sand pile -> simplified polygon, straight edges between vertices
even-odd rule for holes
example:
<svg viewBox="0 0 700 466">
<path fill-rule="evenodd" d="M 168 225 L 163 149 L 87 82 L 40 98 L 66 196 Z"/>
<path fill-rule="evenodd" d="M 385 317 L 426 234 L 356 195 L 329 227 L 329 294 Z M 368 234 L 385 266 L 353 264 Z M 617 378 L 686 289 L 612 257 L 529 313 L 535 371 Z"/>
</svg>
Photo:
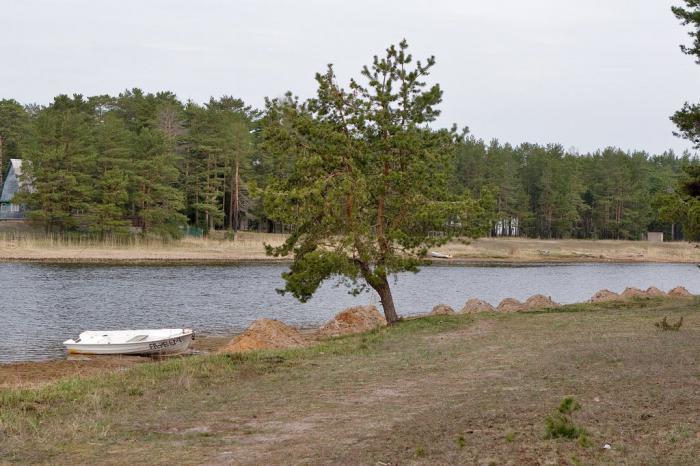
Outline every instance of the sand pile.
<svg viewBox="0 0 700 466">
<path fill-rule="evenodd" d="M 645 292 L 647 296 L 652 297 L 660 296 L 664 296 L 665 294 L 663 291 L 656 287 L 652 286 L 648 288 L 647 288 L 646 292 Z"/>
<path fill-rule="evenodd" d="M 621 294 L 620 296 L 624 299 L 629 299 L 641 297 L 647 297 L 647 296 L 646 292 L 640 289 L 633 287 L 627 287 Z"/>
<path fill-rule="evenodd" d="M 445 304 L 439 304 L 435 306 L 434 306 L 430 313 L 430 315 L 450 315 L 455 314 L 455 313 L 454 309 L 450 306 Z"/>
<path fill-rule="evenodd" d="M 496 311 L 503 312 L 518 312 L 523 311 L 527 309 L 526 305 L 515 299 L 511 298 L 504 298 L 499 304 Z"/>
<path fill-rule="evenodd" d="M 620 295 L 614 292 L 610 291 L 606 289 L 602 289 L 595 293 L 590 300 L 590 302 L 602 302 L 613 301 L 621 299 Z"/>
<path fill-rule="evenodd" d="M 238 352 L 261 349 L 278 349 L 291 348 L 303 346 L 307 343 L 302 334 L 295 328 L 289 326 L 277 320 L 269 319 L 261 319 L 254 322 L 241 334 L 237 336 L 227 345 L 220 350 L 223 352 Z"/>
<path fill-rule="evenodd" d="M 552 300 L 551 297 L 545 296 L 540 294 L 536 294 L 526 300 L 525 305 L 528 309 L 536 309 L 553 308 L 560 307 L 560 305 Z"/>
<path fill-rule="evenodd" d="M 670 290 L 667 294 L 668 296 L 677 297 L 691 297 L 693 296 L 685 287 L 679 286 Z"/>
<path fill-rule="evenodd" d="M 492 305 L 485 301 L 473 298 L 468 300 L 460 311 L 460 313 L 465 313 L 488 312 L 492 312 L 496 310 Z"/>
<path fill-rule="evenodd" d="M 380 326 L 385 326 L 387 323 L 384 317 L 373 304 L 368 306 L 360 306 L 348 308 L 341 312 L 319 329 L 319 334 L 326 337 L 365 332 Z"/>
</svg>

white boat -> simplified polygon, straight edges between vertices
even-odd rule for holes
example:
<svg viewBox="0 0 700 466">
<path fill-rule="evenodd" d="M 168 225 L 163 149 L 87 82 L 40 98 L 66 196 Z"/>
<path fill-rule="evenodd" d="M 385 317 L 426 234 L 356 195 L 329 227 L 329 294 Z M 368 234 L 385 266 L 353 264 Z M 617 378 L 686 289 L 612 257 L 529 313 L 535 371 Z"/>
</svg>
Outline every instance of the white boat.
<svg viewBox="0 0 700 466">
<path fill-rule="evenodd" d="M 448 259 L 453 257 L 451 255 L 434 251 L 431 251 L 429 254 L 431 257 L 438 258 Z"/>
<path fill-rule="evenodd" d="M 185 352 L 196 336 L 192 329 L 143 329 L 138 330 L 94 331 L 85 331 L 80 334 L 77 339 L 70 339 L 63 342 L 69 354 L 99 354 L 103 355 L 114 354 L 147 355 L 174 354 Z"/>
</svg>

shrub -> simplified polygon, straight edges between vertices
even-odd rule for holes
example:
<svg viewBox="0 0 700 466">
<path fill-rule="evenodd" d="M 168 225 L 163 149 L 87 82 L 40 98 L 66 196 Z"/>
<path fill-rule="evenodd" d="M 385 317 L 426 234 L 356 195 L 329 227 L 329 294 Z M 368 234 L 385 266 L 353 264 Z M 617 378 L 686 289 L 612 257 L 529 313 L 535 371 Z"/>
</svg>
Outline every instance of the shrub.
<svg viewBox="0 0 700 466">
<path fill-rule="evenodd" d="M 567 397 L 562 400 L 560 405 L 555 413 L 547 417 L 546 422 L 546 438 L 551 439 L 559 438 L 578 439 L 586 436 L 586 431 L 575 423 L 572 417 L 573 413 L 581 409 L 580 405 L 573 397 Z"/>
<path fill-rule="evenodd" d="M 665 315 L 661 321 L 655 323 L 656 327 L 663 331 L 678 331 L 683 323 L 683 317 L 681 316 L 679 320 L 675 323 L 668 323 Z"/>
</svg>

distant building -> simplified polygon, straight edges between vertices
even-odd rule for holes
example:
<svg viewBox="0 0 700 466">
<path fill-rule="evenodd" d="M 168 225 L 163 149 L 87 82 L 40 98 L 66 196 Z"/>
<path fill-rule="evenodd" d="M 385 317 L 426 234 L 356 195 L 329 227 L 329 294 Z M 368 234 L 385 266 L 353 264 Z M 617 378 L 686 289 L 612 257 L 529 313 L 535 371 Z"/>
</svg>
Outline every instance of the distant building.
<svg viewBox="0 0 700 466">
<path fill-rule="evenodd" d="M 18 159 L 11 159 L 9 169 L 4 181 L 0 195 L 0 220 L 17 219 L 25 219 L 25 206 L 13 203 L 13 199 L 16 193 L 23 189 L 23 184 L 20 179 L 22 172 L 22 160 Z"/>
<path fill-rule="evenodd" d="M 492 236 L 500 237 L 503 236 L 511 236 L 515 237 L 519 236 L 520 232 L 519 227 L 519 219 L 516 217 L 511 217 L 509 218 L 505 218 L 498 221 L 493 225 L 492 232 Z"/>
<path fill-rule="evenodd" d="M 647 232 L 647 241 L 652 242 L 663 242 L 664 240 L 664 236 L 663 232 Z"/>
</svg>

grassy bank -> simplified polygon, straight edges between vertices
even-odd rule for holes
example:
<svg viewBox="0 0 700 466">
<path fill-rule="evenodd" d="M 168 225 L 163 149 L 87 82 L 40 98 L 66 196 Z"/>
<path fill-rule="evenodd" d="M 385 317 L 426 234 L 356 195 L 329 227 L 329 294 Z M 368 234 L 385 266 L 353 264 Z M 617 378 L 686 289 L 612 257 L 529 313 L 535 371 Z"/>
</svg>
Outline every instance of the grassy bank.
<svg viewBox="0 0 700 466">
<path fill-rule="evenodd" d="M 306 349 L 203 356 L 138 365 L 126 371 L 71 379 L 33 389 L 3 389 L 0 394 L 0 461 L 24 463 L 133 463 L 378 464 L 443 463 L 526 464 L 693 464 L 700 444 L 700 313 L 698 300 L 647 299 L 640 301 L 565 306 L 559 310 L 527 313 L 442 316 L 412 320 L 371 333 L 331 340 Z M 573 420 L 587 432 L 584 440 L 545 439 L 546 420 L 566 396 L 572 396 L 582 405 Z M 672 321 L 685 317 L 680 331 L 662 332 L 653 324 L 666 315 Z"/>
<path fill-rule="evenodd" d="M 188 238 L 170 241 L 139 238 L 95 240 L 91 238 L 69 237 L 50 235 L 0 233 L 0 261 L 12 261 L 62 263 L 170 264 L 233 264 L 243 262 L 280 261 L 265 255 L 264 244 L 280 245 L 284 240 L 285 235 L 247 232 L 240 232 L 233 241 L 229 240 L 205 238 Z M 673 262 L 700 263 L 700 248 L 695 244 L 681 242 L 667 243 L 655 243 L 636 241 L 544 240 L 518 238 L 486 238 L 466 241 L 453 241 L 437 250 L 453 255 L 453 259 L 437 259 L 435 263 L 471 264 L 476 263 L 546 263 L 578 262 Z"/>
</svg>

